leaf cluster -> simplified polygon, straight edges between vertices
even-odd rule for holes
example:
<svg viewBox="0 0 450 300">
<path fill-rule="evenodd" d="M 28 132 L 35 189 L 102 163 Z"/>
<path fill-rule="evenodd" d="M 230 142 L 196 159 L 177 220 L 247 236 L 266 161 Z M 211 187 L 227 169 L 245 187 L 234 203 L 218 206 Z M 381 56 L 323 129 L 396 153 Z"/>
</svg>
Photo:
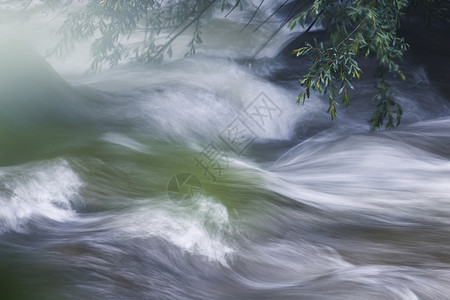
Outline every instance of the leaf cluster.
<svg viewBox="0 0 450 300">
<path fill-rule="evenodd" d="M 107 0 L 89 1 L 80 9 L 70 9 L 73 0 L 40 0 L 35 9 L 41 9 L 41 11 L 48 11 L 57 7 L 66 7 L 66 18 L 58 32 L 61 38 L 55 47 L 50 51 L 49 55 L 62 55 L 70 51 L 80 42 L 86 40 L 91 40 L 91 54 L 93 58 L 91 65 L 92 70 L 98 69 L 108 63 L 112 68 L 125 58 L 129 58 L 138 62 L 161 62 L 165 56 L 172 56 L 172 44 L 180 35 L 188 30 L 192 31 L 192 37 L 187 46 L 186 56 L 194 54 L 197 46 L 202 43 L 201 32 L 202 20 L 211 9 L 233 9 L 242 5 L 241 0 L 187 0 L 183 1 L 175 0 Z"/>
<path fill-rule="evenodd" d="M 404 38 L 398 35 L 398 30 L 405 15 L 412 10 L 422 10 L 426 23 L 432 18 L 441 18 L 448 23 L 449 0 L 304 0 L 299 8 L 295 8 L 300 1 L 296 1 L 294 7 L 280 28 L 290 21 L 289 26 L 292 30 L 299 26 L 305 28 L 303 34 L 308 33 L 316 24 L 328 33 L 326 40 L 309 42 L 292 52 L 298 57 L 309 57 L 310 67 L 299 80 L 302 90 L 296 102 L 304 103 L 313 90 L 328 97 L 328 110 L 333 120 L 337 115 L 337 107 L 342 104 L 349 105 L 350 99 L 350 92 L 354 87 L 354 80 L 359 79 L 363 72 L 359 64 L 361 59 L 372 58 L 377 60 L 378 91 L 373 100 L 378 102 L 376 111 L 370 122 L 372 128 L 378 128 L 385 124 L 387 129 L 398 125 L 402 114 L 400 105 L 394 100 L 394 94 L 386 80 L 388 73 L 406 79 L 399 66 L 399 62 L 409 47 Z M 173 42 L 184 33 L 191 33 L 191 38 L 187 44 L 186 56 L 195 54 L 197 46 L 202 43 L 202 24 L 213 10 L 228 11 L 227 15 L 239 7 L 246 5 L 244 0 L 102 0 L 88 1 L 73 10 L 74 4 L 79 2 L 71 0 L 4 0 L 4 3 L 21 2 L 29 15 L 54 11 L 64 12 L 67 16 L 59 31 L 61 39 L 49 54 L 61 55 L 73 49 L 76 44 L 84 40 L 91 40 L 92 69 L 98 69 L 107 64 L 113 67 L 125 58 L 143 63 L 163 61 L 164 57 L 172 55 Z M 244 29 L 252 22 L 265 0 L 261 0 Z M 254 30 L 259 28 L 290 0 L 286 0 Z M 273 34 L 264 46 L 272 40 Z"/>
<path fill-rule="evenodd" d="M 340 102 L 349 103 L 349 88 L 353 89 L 352 81 L 359 78 L 361 71 L 358 62 L 361 58 L 376 58 L 378 65 L 378 76 L 383 79 L 386 73 L 398 74 L 402 79 L 406 78 L 399 68 L 398 61 L 402 58 L 403 54 L 409 47 L 403 37 L 398 36 L 397 32 L 405 10 L 408 6 L 408 0 L 361 0 L 345 1 L 315 0 L 310 6 L 299 14 L 289 25 L 291 29 L 298 25 L 304 27 L 308 24 L 315 23 L 321 24 L 328 31 L 328 40 L 312 45 L 306 42 L 306 46 L 293 51 L 298 56 L 307 56 L 311 61 L 311 65 L 305 75 L 299 80 L 303 90 L 299 96 L 298 101 L 303 103 L 310 95 L 310 90 L 316 90 L 321 94 L 328 94 L 329 100 L 329 106 L 328 111 L 334 120 L 337 112 L 336 107 Z M 389 116 L 389 112 L 385 111 L 375 116 L 382 118 Z M 372 126 L 382 124 L 383 120 L 371 121 Z M 385 105 L 378 105 L 379 109 L 388 109 Z M 341 93 L 342 100 L 337 99 Z M 385 99 L 385 97 L 378 98 L 374 99 Z M 392 124 L 388 121 L 388 125 Z"/>
</svg>

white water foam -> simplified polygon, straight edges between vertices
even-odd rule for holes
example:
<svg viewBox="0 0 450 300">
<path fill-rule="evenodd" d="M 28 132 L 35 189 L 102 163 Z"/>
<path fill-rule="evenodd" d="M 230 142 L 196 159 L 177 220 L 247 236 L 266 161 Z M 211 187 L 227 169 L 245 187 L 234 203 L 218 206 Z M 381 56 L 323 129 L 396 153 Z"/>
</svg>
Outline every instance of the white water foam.
<svg viewBox="0 0 450 300">
<path fill-rule="evenodd" d="M 61 222 L 71 219 L 75 216 L 76 212 L 74 208 L 78 203 L 76 196 L 83 184 L 80 179 L 65 160 L 58 159 L 37 164 L 30 164 L 12 168 L 0 168 L 0 181 L 2 184 L 2 193 L 0 193 L 0 233 L 11 231 L 24 232 L 27 230 L 26 225 L 31 218 L 35 216 L 40 216 Z"/>
<path fill-rule="evenodd" d="M 205 257 L 212 262 L 218 262 L 223 265 L 227 265 L 226 259 L 233 251 L 232 247 L 227 245 L 223 240 L 223 233 L 231 230 L 228 213 L 226 207 L 211 198 L 206 197 L 202 197 L 185 211 L 180 210 L 174 211 L 173 207 L 167 208 L 141 207 L 115 217 L 112 221 L 112 226 L 116 228 L 119 232 L 126 233 L 126 238 L 137 238 L 160 237 L 175 245 L 184 251 L 193 255 L 200 255 Z"/>
<path fill-rule="evenodd" d="M 376 136 L 356 136 L 332 142 L 319 146 L 313 141 L 306 141 L 290 151 L 272 167 L 274 177 L 267 179 L 272 182 L 275 191 L 294 199 L 315 206 L 335 210 L 355 210 L 385 217 L 390 216 L 397 220 L 401 217 L 411 220 L 431 219 L 448 224 L 448 219 L 442 213 L 448 214 L 450 207 L 448 178 L 450 174 L 450 164 L 447 160 L 415 147 L 399 139 L 395 140 L 380 135 Z"/>
<path fill-rule="evenodd" d="M 220 60 L 208 57 L 197 56 L 197 57 L 150 68 L 123 68 L 110 72 L 87 78 L 79 82 L 80 84 L 120 93 L 123 103 L 118 114 L 136 125 L 140 130 L 147 128 L 166 139 L 191 142 L 201 140 L 201 146 L 205 143 L 204 139 L 219 139 L 219 135 L 229 127 L 237 117 L 249 128 L 243 133 L 253 136 L 258 140 L 288 140 L 293 136 L 296 125 L 306 114 L 305 107 L 295 104 L 296 95 L 291 91 L 252 74 L 251 70 L 234 62 L 223 59 Z M 253 115 L 257 106 L 263 106 L 259 98 L 262 92 L 265 96 L 266 103 L 272 111 L 259 107 L 260 112 L 264 116 L 264 124 L 260 124 L 258 116 Z M 271 112 L 270 119 L 267 112 Z"/>
</svg>

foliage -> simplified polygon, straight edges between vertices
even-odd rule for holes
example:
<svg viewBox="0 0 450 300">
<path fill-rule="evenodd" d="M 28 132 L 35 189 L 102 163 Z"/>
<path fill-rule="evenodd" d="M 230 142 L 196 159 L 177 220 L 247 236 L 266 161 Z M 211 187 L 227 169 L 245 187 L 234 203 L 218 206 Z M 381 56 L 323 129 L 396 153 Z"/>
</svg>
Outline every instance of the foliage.
<svg viewBox="0 0 450 300">
<path fill-rule="evenodd" d="M 296 102 L 303 103 L 310 95 L 312 90 L 328 96 L 329 105 L 328 110 L 333 120 L 337 114 L 337 107 L 342 103 L 348 106 L 350 101 L 349 92 L 354 89 L 353 80 L 360 78 L 362 71 L 359 64 L 361 58 L 374 58 L 377 62 L 378 92 L 372 99 L 378 102 L 377 109 L 370 122 L 372 128 L 380 128 L 384 123 L 388 129 L 399 125 L 402 113 L 401 107 L 394 99 L 394 94 L 386 80 L 387 74 L 398 75 L 401 79 L 405 78 L 399 67 L 399 61 L 409 46 L 398 33 L 403 17 L 412 9 L 422 11 L 426 24 L 434 17 L 448 21 L 447 14 L 449 5 L 443 0 L 299 0 L 293 4 L 303 3 L 299 9 L 291 11 L 283 24 L 289 23 L 291 29 L 308 26 L 304 33 L 308 33 L 314 25 L 320 25 L 328 34 L 327 38 L 321 41 L 307 42 L 304 46 L 292 52 L 299 57 L 308 57 L 311 61 L 310 67 L 299 81 L 303 89 Z M 213 10 L 231 11 L 246 4 L 246 1 L 238 0 L 104 0 L 86 1 L 79 9 L 71 9 L 76 0 L 19 0 L 30 14 L 55 10 L 64 11 L 67 16 L 59 31 L 61 38 L 57 45 L 52 49 L 51 54 L 59 55 L 69 51 L 82 40 L 91 39 L 92 68 L 97 69 L 108 63 L 113 67 L 126 57 L 142 63 L 159 62 L 166 56 L 171 56 L 173 43 L 183 32 L 190 31 L 192 39 L 187 44 L 186 56 L 195 54 L 196 48 L 202 41 L 201 32 L 202 22 Z M 290 0 L 285 0 L 258 28 L 270 18 Z M 262 0 L 246 26 L 253 20 L 264 1 Z"/>
<path fill-rule="evenodd" d="M 328 33 L 327 41 L 316 42 L 312 46 L 309 42 L 303 47 L 292 51 L 298 56 L 307 56 L 312 62 L 311 66 L 306 74 L 299 80 L 303 90 L 299 96 L 298 102 L 304 102 L 310 95 L 311 89 L 329 95 L 329 106 L 328 110 L 333 120 L 336 116 L 339 94 L 343 94 L 342 102 L 349 106 L 349 88 L 353 90 L 352 80 L 360 77 L 361 70 L 358 63 L 359 58 L 376 58 L 378 64 L 377 75 L 379 79 L 377 85 L 378 93 L 372 99 L 378 101 L 377 109 L 370 122 L 372 129 L 381 127 L 387 118 L 386 128 L 392 128 L 400 124 L 402 112 L 400 105 L 395 101 L 389 84 L 385 82 L 386 72 L 405 78 L 399 67 L 398 62 L 409 47 L 403 37 L 398 36 L 398 30 L 406 11 L 412 7 L 426 7 L 424 17 L 427 22 L 431 15 L 443 15 L 446 6 L 438 5 L 438 0 L 413 1 L 401 0 L 315 0 L 303 11 L 293 19 L 289 25 L 291 29 L 298 25 L 304 27 L 309 24 L 308 32 L 312 24 L 318 23 L 322 25 Z"/>
<path fill-rule="evenodd" d="M 382 78 L 377 84 L 378 93 L 372 99 L 378 102 L 377 108 L 373 116 L 369 122 L 370 122 L 372 129 L 381 127 L 385 119 L 387 119 L 386 128 L 394 128 L 394 115 L 396 115 L 396 125 L 399 126 L 403 112 L 401 106 L 395 101 L 394 97 L 394 93 L 388 83 L 387 84 Z"/>
<path fill-rule="evenodd" d="M 299 56 L 309 56 L 313 63 L 308 72 L 299 82 L 305 89 L 299 96 L 298 102 L 303 101 L 309 96 L 311 89 L 316 90 L 323 94 L 329 94 L 329 111 L 333 119 L 336 115 L 338 102 L 338 95 L 343 93 L 342 100 L 348 107 L 349 101 L 348 89 L 353 89 L 352 80 L 360 77 L 361 70 L 358 64 L 358 57 L 376 57 L 378 64 L 378 74 L 382 79 L 386 71 L 397 74 L 404 78 L 396 60 L 402 57 L 408 46 L 402 37 L 397 37 L 397 30 L 400 25 L 400 20 L 403 15 L 402 11 L 408 4 L 406 0 L 367 0 L 345 1 L 316 0 L 313 4 L 294 19 L 289 26 L 292 28 L 297 25 L 305 26 L 312 19 L 326 25 L 329 36 L 326 44 L 322 43 L 313 46 L 307 42 L 305 47 L 293 51 Z M 372 126 L 381 126 L 384 117 L 392 118 L 391 111 L 386 109 L 388 105 L 379 105 L 378 109 L 383 111 L 376 114 L 371 122 Z M 375 99 L 385 99 L 386 93 L 384 87 Z M 394 123 L 389 121 L 386 127 L 393 127 Z M 379 85 L 387 88 L 387 85 Z"/>
<path fill-rule="evenodd" d="M 39 0 L 34 9 L 47 11 L 57 7 L 66 9 L 67 17 L 58 32 L 61 38 L 57 45 L 52 49 L 50 54 L 61 55 L 73 49 L 76 44 L 84 40 L 92 39 L 91 52 L 92 58 L 91 69 L 97 69 L 107 63 L 112 67 L 116 66 L 121 60 L 128 57 L 140 62 L 160 62 L 165 55 L 172 56 L 172 42 L 187 30 L 192 28 L 192 38 L 188 45 L 187 56 L 195 53 L 196 46 L 202 42 L 201 35 L 201 20 L 210 10 L 217 9 L 223 10 L 236 8 L 241 4 L 241 0 L 186 0 L 182 1 L 174 0 L 103 0 L 89 1 L 80 9 L 70 9 L 74 0 Z M 130 42 L 134 35 L 140 36 L 137 42 Z"/>
</svg>

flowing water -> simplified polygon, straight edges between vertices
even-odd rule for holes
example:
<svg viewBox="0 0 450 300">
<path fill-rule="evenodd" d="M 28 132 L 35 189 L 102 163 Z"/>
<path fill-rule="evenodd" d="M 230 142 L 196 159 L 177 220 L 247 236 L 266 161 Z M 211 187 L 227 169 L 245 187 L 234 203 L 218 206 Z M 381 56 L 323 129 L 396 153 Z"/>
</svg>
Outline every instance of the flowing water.
<svg viewBox="0 0 450 300">
<path fill-rule="evenodd" d="M 2 43 L 0 66 L 0 299 L 450 299 L 450 107 L 424 66 L 412 59 L 403 63 L 408 81 L 393 83 L 404 109 L 404 123 L 396 130 L 370 132 L 367 121 L 376 105 L 368 100 L 373 93 L 373 80 L 369 77 L 362 79 L 353 95 L 350 109 L 340 108 L 337 120 L 331 121 L 326 113 L 326 99 L 314 96 L 302 107 L 294 104 L 299 90 L 296 79 L 306 62 L 279 53 L 292 38 L 292 33 L 283 30 L 254 60 L 252 52 L 279 26 L 269 22 L 256 34 L 250 28 L 240 32 L 250 13 L 243 11 L 231 19 L 218 18 L 205 25 L 206 43 L 193 58 L 173 59 L 161 65 L 139 66 L 127 64 L 95 74 L 80 75 L 87 62 L 76 55 L 65 62 L 51 60 L 58 72 L 31 50 Z"/>
</svg>

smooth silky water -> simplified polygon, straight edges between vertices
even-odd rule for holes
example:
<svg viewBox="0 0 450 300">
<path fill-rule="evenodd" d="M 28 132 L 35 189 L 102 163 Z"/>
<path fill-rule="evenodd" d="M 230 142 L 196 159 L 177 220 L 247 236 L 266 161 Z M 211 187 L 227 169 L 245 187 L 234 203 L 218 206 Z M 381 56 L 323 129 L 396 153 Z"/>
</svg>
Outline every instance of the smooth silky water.
<svg viewBox="0 0 450 300">
<path fill-rule="evenodd" d="M 181 58 L 183 53 L 160 65 L 139 66 L 128 64 L 94 74 L 82 74 L 89 62 L 83 49 L 64 61 L 51 58 L 47 62 L 30 47 L 3 39 L 0 49 L 0 299 L 450 299 L 450 123 L 448 103 L 434 86 L 422 66 L 405 61 L 404 67 L 410 81 L 393 83 L 405 111 L 403 125 L 392 131 L 369 132 L 368 120 L 375 104 L 368 101 L 373 91 L 373 79 L 362 79 L 349 109 L 340 108 L 337 121 L 329 121 L 326 100 L 313 96 L 303 107 L 294 104 L 299 90 L 296 80 L 306 63 L 278 53 L 296 36 L 284 29 L 254 60 L 253 53 L 280 24 L 269 22 L 254 34 L 250 28 L 240 32 L 251 12 L 242 11 L 229 20 L 219 16 L 205 26 L 205 43 L 193 58 Z M 237 119 L 247 125 L 239 149 L 231 149 L 226 139 Z M 273 110 L 260 109 L 266 116 L 263 126 L 244 111 L 253 108 L 262 96 Z M 31 43 L 40 52 L 43 48 L 44 29 L 38 26 Z M 214 155 L 216 160 L 209 170 L 203 168 L 207 155 Z M 179 193 L 174 192 L 173 179 L 178 181 Z M 182 187 L 187 173 L 191 181 Z"/>
</svg>

